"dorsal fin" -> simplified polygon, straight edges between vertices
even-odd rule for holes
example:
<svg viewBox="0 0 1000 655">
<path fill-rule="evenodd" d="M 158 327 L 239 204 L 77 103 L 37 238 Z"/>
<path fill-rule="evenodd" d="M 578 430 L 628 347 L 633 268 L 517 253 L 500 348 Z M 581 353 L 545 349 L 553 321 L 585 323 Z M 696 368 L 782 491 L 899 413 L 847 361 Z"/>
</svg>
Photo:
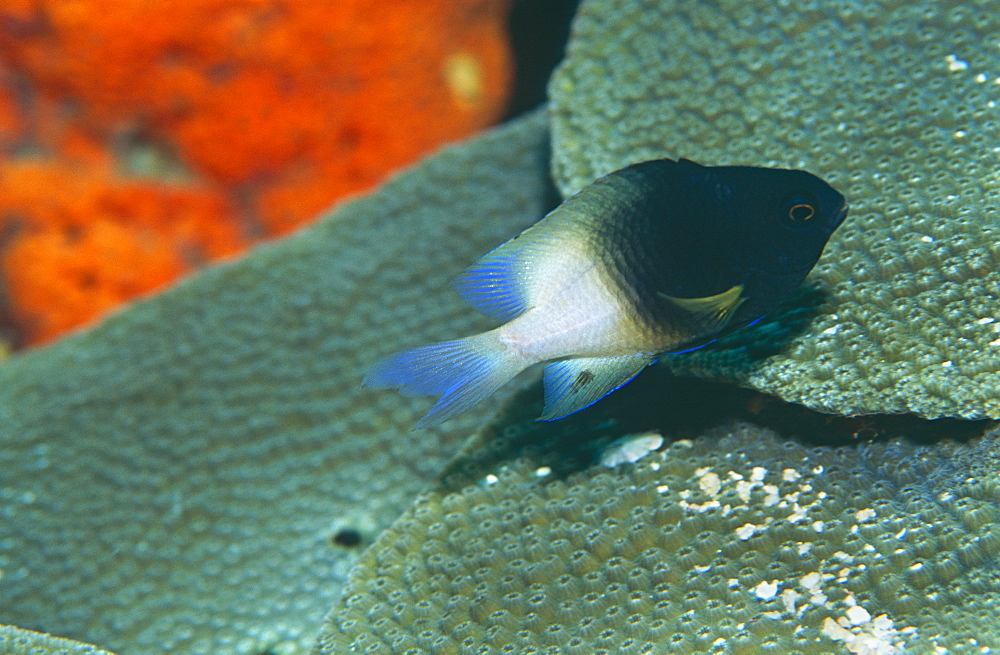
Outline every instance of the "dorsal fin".
<svg viewBox="0 0 1000 655">
<path fill-rule="evenodd" d="M 679 158 L 677 161 L 678 164 L 696 167 L 699 168 L 705 168 L 704 166 L 693 161 L 685 158 Z"/>
<path fill-rule="evenodd" d="M 484 314 L 505 322 L 511 320 L 525 311 L 527 307 L 523 281 L 520 273 L 522 269 L 519 249 L 510 247 L 509 242 L 492 251 L 468 268 L 455 283 L 456 288 L 463 299 L 469 304 Z"/>
</svg>

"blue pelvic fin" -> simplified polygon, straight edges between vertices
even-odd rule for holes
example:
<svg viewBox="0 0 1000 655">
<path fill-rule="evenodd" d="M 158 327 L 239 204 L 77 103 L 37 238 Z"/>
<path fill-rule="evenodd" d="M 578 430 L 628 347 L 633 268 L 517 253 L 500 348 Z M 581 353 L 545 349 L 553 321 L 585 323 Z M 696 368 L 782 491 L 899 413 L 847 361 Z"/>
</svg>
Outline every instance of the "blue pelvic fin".
<svg viewBox="0 0 1000 655">
<path fill-rule="evenodd" d="M 495 332 L 491 331 L 463 339 L 434 344 L 393 354 L 376 362 L 370 369 L 362 382 L 364 386 L 399 389 L 402 394 L 414 396 L 441 396 L 430 412 L 417 423 L 416 427 L 423 428 L 434 426 L 467 411 L 493 393 L 521 372 L 529 363 L 518 357 L 501 343 Z"/>
<path fill-rule="evenodd" d="M 629 382 L 654 360 L 654 356 L 645 354 L 627 356 L 594 358 L 574 358 L 551 363 L 544 368 L 545 407 L 539 420 L 555 420 L 584 409 Z"/>
</svg>

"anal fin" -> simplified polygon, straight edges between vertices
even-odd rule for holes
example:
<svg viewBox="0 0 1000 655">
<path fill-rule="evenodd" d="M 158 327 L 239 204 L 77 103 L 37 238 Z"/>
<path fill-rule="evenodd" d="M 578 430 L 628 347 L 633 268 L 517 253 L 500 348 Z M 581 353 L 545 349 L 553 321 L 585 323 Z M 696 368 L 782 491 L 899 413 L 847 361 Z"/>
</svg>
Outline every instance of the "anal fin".
<svg viewBox="0 0 1000 655">
<path fill-rule="evenodd" d="M 611 357 L 575 358 L 549 363 L 544 371 L 545 407 L 539 420 L 555 420 L 584 409 L 629 382 L 654 360 L 654 355 L 639 354 L 634 355 Z"/>
</svg>

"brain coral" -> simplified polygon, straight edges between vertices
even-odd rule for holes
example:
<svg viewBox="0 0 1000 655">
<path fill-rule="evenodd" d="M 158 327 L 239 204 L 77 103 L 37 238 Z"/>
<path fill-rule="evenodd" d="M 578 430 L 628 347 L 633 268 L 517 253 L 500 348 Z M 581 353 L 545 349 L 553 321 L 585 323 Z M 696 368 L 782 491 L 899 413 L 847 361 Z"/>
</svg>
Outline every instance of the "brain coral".
<svg viewBox="0 0 1000 655">
<path fill-rule="evenodd" d="M 49 635 L 21 629 L 10 626 L 0 626 L 0 655 L 114 655 L 108 651 L 102 650 L 90 645 L 70 640 L 54 637 Z"/>
<path fill-rule="evenodd" d="M 509 0 L 455 0 L 391 3 L 372 0 L 285 2 L 278 0 L 187 0 L 164 11 L 162 4 L 127 0 L 25 0 L 0 6 L 0 177 L 4 201 L 0 221 L 9 255 L 2 271 L 14 321 L 28 342 L 38 343 L 100 315 L 111 299 L 115 304 L 160 287 L 167 272 L 169 279 L 260 238 L 285 233 L 311 219 L 335 199 L 373 186 L 393 170 L 446 141 L 461 138 L 495 121 L 502 114 L 512 72 L 506 32 Z M 84 297 L 92 302 L 44 302 L 59 296 Z M 26 258 L 34 262 L 31 276 L 19 274 Z M 49 192 L 40 205 L 30 201 L 41 189 Z M 196 203 L 171 201 L 176 195 L 195 196 Z M 75 190 L 88 182 L 96 187 L 78 197 Z"/>
<path fill-rule="evenodd" d="M 554 165 L 563 192 L 573 192 L 597 176 L 640 159 L 679 155 L 709 164 L 776 165 L 808 169 L 828 179 L 848 197 L 852 210 L 807 283 L 812 291 L 762 324 L 726 339 L 724 346 L 666 360 L 673 370 L 739 382 L 830 413 L 913 412 L 923 416 L 1000 417 L 1000 177 L 997 173 L 1000 113 L 1000 14 L 989 0 L 970 2 L 781 2 L 730 0 L 710 3 L 651 0 L 586 0 L 575 23 L 568 56 L 552 81 Z"/>
<path fill-rule="evenodd" d="M 53 632 L 129 653 L 305 653 L 357 554 L 438 473 L 460 437 L 472 431 L 489 407 L 438 431 L 408 432 L 426 408 L 426 400 L 357 390 L 363 371 L 379 353 L 483 329 L 487 321 L 463 304 L 449 283 L 456 272 L 542 215 L 551 199 L 545 115 L 539 114 L 473 143 L 446 151 L 308 230 L 257 251 L 239 262 L 210 269 L 169 292 L 135 305 L 92 331 L 10 360 L 0 372 L 0 622 Z"/>
<path fill-rule="evenodd" d="M 932 424 L 915 418 L 873 420 L 833 418 L 740 391 L 670 379 L 659 369 L 579 416 L 554 423 L 531 422 L 538 408 L 525 398 L 474 438 L 431 489 L 376 541 L 353 569 L 343 598 L 328 618 L 320 643 L 322 653 L 480 653 L 627 654 L 636 653 L 818 653 L 985 652 L 1000 647 L 1000 509 L 1000 432 L 990 425 L 949 420 Z M 878 438 L 859 442 L 859 433 Z"/>
</svg>

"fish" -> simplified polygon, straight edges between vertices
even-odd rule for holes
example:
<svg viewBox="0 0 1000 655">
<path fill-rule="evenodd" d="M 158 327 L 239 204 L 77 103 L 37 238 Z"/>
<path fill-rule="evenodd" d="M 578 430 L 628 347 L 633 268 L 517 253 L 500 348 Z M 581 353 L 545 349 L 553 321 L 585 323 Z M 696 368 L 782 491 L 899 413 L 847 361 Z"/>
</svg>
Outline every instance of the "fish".
<svg viewBox="0 0 1000 655">
<path fill-rule="evenodd" d="M 740 166 L 705 166 L 686 159 L 656 159 L 633 164 L 599 178 L 557 206 L 531 227 L 483 256 L 456 280 L 457 293 L 472 307 L 503 324 L 480 334 L 395 353 L 375 362 L 364 377 L 362 386 L 397 390 L 406 395 L 440 397 L 415 427 L 431 427 L 468 411 L 531 366 L 543 364 L 544 408 L 538 420 L 556 420 L 584 409 L 628 383 L 662 356 L 698 349 L 732 331 L 754 323 L 783 303 L 808 275 L 849 210 L 845 197 L 821 178 L 802 170 Z"/>
</svg>

